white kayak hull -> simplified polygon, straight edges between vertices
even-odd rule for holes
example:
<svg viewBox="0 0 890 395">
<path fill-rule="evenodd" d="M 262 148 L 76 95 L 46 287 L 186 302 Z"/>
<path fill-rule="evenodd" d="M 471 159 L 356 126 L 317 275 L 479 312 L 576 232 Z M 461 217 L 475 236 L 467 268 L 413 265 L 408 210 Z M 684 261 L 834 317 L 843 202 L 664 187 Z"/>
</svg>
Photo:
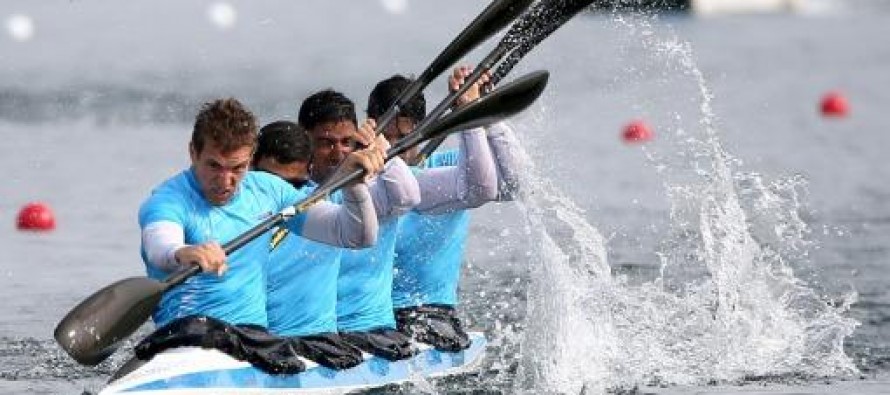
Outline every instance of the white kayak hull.
<svg viewBox="0 0 890 395">
<path fill-rule="evenodd" d="M 412 379 L 438 377 L 462 373 L 473 369 L 483 358 L 487 342 L 482 333 L 472 332 L 470 336 L 472 341 L 471 347 L 461 352 L 453 353 L 438 351 L 426 345 L 420 345 L 421 352 L 410 359 L 392 362 L 365 354 L 365 362 L 353 368 L 338 371 L 320 366 L 304 359 L 307 369 L 302 373 L 290 375 L 274 375 L 266 373 L 245 362 L 236 360 L 217 350 L 211 350 L 194 347 L 185 347 L 163 352 L 144 365 L 110 384 L 99 395 L 125 394 L 130 395 L 227 394 L 338 394 L 405 382 Z"/>
</svg>

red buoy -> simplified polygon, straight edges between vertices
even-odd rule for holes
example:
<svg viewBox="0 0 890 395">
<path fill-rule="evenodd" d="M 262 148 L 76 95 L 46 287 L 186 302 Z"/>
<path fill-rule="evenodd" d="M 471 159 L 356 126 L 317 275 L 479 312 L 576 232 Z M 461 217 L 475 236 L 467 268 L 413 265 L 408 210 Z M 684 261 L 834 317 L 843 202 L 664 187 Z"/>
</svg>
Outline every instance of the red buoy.
<svg viewBox="0 0 890 395">
<path fill-rule="evenodd" d="M 640 120 L 635 120 L 626 125 L 623 130 L 622 137 L 626 143 L 641 143 L 649 141 L 653 138 L 653 133 L 650 127 L 644 122 Z"/>
<path fill-rule="evenodd" d="M 20 211 L 17 218 L 17 227 L 19 230 L 34 231 L 49 231 L 55 229 L 55 220 L 54 215 L 49 207 L 45 204 L 38 202 L 26 204 Z"/>
<path fill-rule="evenodd" d="M 849 105 L 847 99 L 839 92 L 833 91 L 826 94 L 821 101 L 821 112 L 824 117 L 846 117 L 849 112 Z"/>
</svg>

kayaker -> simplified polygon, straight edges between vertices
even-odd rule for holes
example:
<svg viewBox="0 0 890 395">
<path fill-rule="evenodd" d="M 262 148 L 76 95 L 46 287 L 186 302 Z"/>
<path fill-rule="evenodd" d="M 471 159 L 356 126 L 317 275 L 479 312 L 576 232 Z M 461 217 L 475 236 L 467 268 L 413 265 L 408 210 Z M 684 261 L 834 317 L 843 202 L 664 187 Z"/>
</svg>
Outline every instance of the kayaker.
<svg viewBox="0 0 890 395">
<path fill-rule="evenodd" d="M 271 257 L 266 270 L 268 300 L 269 330 L 273 333 L 291 338 L 298 353 L 325 366 L 340 369 L 352 367 L 364 361 L 360 350 L 341 339 L 337 332 L 336 308 L 338 275 L 342 249 L 290 235 L 285 227 L 274 232 L 271 242 Z M 275 174 L 309 194 L 318 186 L 309 177 L 309 167 L 313 151 L 312 141 L 307 132 L 297 124 L 289 121 L 276 121 L 261 128 L 253 163 L 254 169 Z M 420 201 L 416 181 L 405 163 L 398 160 L 388 164 L 382 174 L 369 182 L 369 189 L 378 214 L 385 214 L 377 221 L 382 224 L 391 215 L 404 213 Z M 364 123 L 350 140 L 360 144 L 375 139 L 375 132 L 370 123 Z M 378 143 L 388 147 L 388 142 L 380 135 Z"/>
<path fill-rule="evenodd" d="M 505 123 L 501 122 L 489 126 L 461 132 L 459 149 L 434 153 L 414 169 L 421 191 L 421 203 L 405 216 L 396 242 L 395 271 L 392 294 L 398 331 L 444 351 L 456 351 L 470 347 L 469 338 L 455 314 L 461 265 L 469 227 L 469 210 L 491 201 L 513 200 L 518 189 L 517 143 L 512 131 Z M 411 82 L 407 77 L 396 75 L 377 84 L 370 94 L 367 112 L 369 118 L 378 118 L 394 103 L 398 96 Z M 402 105 L 398 118 L 383 132 L 391 142 L 400 139 L 426 116 L 425 100 L 422 94 Z M 468 66 L 455 68 L 448 82 L 450 90 L 456 91 L 472 71 Z M 488 76 L 484 75 L 464 96 L 457 99 L 455 106 L 461 106 L 474 100 L 480 96 L 479 88 L 487 82 Z M 418 149 L 404 153 L 403 158 L 409 163 L 417 163 Z"/>
<path fill-rule="evenodd" d="M 336 320 L 338 330 L 343 338 L 366 352 L 391 360 L 407 359 L 416 352 L 410 339 L 396 331 L 391 299 L 392 263 L 400 215 L 409 211 L 419 201 L 419 192 L 410 170 L 401 158 L 395 158 L 387 164 L 386 170 L 379 179 L 382 183 L 405 183 L 405 178 L 410 179 L 414 195 L 409 199 L 394 200 L 390 197 L 388 206 L 376 205 L 380 230 L 376 244 L 371 248 L 359 250 L 342 250 L 337 285 Z M 312 179 L 317 183 L 324 183 L 341 160 L 357 148 L 353 138 L 357 131 L 357 120 L 354 103 L 342 93 L 328 89 L 317 92 L 304 100 L 299 111 L 299 123 L 308 131 L 314 145 L 311 170 Z M 363 125 L 362 129 L 373 131 L 374 121 L 368 120 Z M 387 199 L 374 199 L 375 203 Z"/>
<path fill-rule="evenodd" d="M 295 122 L 283 120 L 278 120 L 265 125 L 259 130 L 256 149 L 252 157 L 251 170 L 266 172 L 277 176 L 290 184 L 297 190 L 313 184 L 310 178 L 309 168 L 311 160 L 312 150 L 311 142 L 306 131 Z"/>
<path fill-rule="evenodd" d="M 237 100 L 230 98 L 206 103 L 197 116 L 189 146 L 191 166 L 158 186 L 140 208 L 139 223 L 142 230 L 142 255 L 149 277 L 162 279 L 185 265 L 198 264 L 204 272 L 165 292 L 153 316 L 156 325 L 162 326 L 182 317 L 197 315 L 211 318 L 229 324 L 263 328 L 267 326 L 266 299 L 263 268 L 268 259 L 270 235 L 248 244 L 227 257 L 220 245 L 241 234 L 265 218 L 286 208 L 308 196 L 279 178 L 265 173 L 248 171 L 257 136 L 256 121 L 253 114 Z M 323 201 L 285 223 L 289 231 L 307 238 L 342 247 L 359 248 L 372 245 L 377 238 L 378 222 L 367 186 L 362 180 L 343 189 L 343 205 Z M 367 148 L 350 154 L 339 167 L 340 171 L 350 172 L 363 167 L 371 176 L 382 171 L 385 148 L 371 141 Z"/>
</svg>

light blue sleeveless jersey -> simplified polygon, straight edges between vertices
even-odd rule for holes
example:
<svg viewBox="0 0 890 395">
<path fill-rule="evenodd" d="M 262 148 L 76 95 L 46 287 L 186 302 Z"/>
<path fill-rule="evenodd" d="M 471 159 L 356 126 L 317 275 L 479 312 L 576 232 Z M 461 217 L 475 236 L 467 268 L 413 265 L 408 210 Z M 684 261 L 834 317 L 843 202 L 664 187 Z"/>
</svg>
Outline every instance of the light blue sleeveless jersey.
<svg viewBox="0 0 890 395">
<path fill-rule="evenodd" d="M 436 215 L 423 215 L 413 211 L 404 216 L 397 240 L 392 297 L 394 308 L 401 308 L 429 304 L 456 305 L 458 301 L 457 290 L 460 278 L 460 271 L 468 233 L 470 216 L 468 210 L 459 210 L 451 213 Z M 429 157 L 425 163 L 426 168 L 457 166 L 459 151 L 451 150 L 443 153 L 435 153 Z"/>
<path fill-rule="evenodd" d="M 258 172 L 249 172 L 242 181 L 234 197 L 225 206 L 212 206 L 203 197 L 193 171 L 188 169 L 161 184 L 141 206 L 139 214 L 140 227 L 159 221 L 170 221 L 181 225 L 185 235 L 185 243 L 192 245 L 215 240 L 222 245 L 240 235 L 263 220 L 307 196 L 275 176 Z M 269 257 L 270 231 L 242 247 L 228 256 L 229 270 L 223 275 L 199 273 L 165 293 L 153 315 L 156 325 L 162 326 L 177 318 L 197 314 L 207 315 L 234 324 L 252 324 L 267 327 L 265 280 L 263 271 Z M 169 275 L 148 263 L 144 249 L 141 254 L 149 277 L 160 280 Z M 300 234 L 306 217 L 301 215 L 287 222 L 287 227 L 293 232 Z"/>
<path fill-rule="evenodd" d="M 344 249 L 313 241 L 290 233 L 288 229 L 282 227 L 274 233 L 271 242 L 271 256 L 266 269 L 266 277 L 268 298 L 267 305 L 270 332 L 285 336 L 304 336 L 337 331 L 336 309 L 337 297 L 337 285 L 341 253 Z M 317 184 L 311 182 L 299 190 L 309 194 L 316 188 Z"/>
</svg>

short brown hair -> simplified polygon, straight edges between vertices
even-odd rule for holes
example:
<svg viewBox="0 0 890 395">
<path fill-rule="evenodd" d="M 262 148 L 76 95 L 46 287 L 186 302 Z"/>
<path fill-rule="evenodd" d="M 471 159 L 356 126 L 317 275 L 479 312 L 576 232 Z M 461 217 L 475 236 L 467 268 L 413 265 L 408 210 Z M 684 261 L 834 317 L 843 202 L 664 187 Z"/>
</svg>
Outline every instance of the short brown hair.
<svg viewBox="0 0 890 395">
<path fill-rule="evenodd" d="M 234 98 L 227 98 L 213 101 L 204 104 L 195 121 L 191 142 L 196 152 L 200 154 L 207 141 L 212 141 L 224 153 L 231 152 L 246 146 L 255 147 L 257 135 L 257 125 L 255 116 L 244 105 Z"/>
</svg>

